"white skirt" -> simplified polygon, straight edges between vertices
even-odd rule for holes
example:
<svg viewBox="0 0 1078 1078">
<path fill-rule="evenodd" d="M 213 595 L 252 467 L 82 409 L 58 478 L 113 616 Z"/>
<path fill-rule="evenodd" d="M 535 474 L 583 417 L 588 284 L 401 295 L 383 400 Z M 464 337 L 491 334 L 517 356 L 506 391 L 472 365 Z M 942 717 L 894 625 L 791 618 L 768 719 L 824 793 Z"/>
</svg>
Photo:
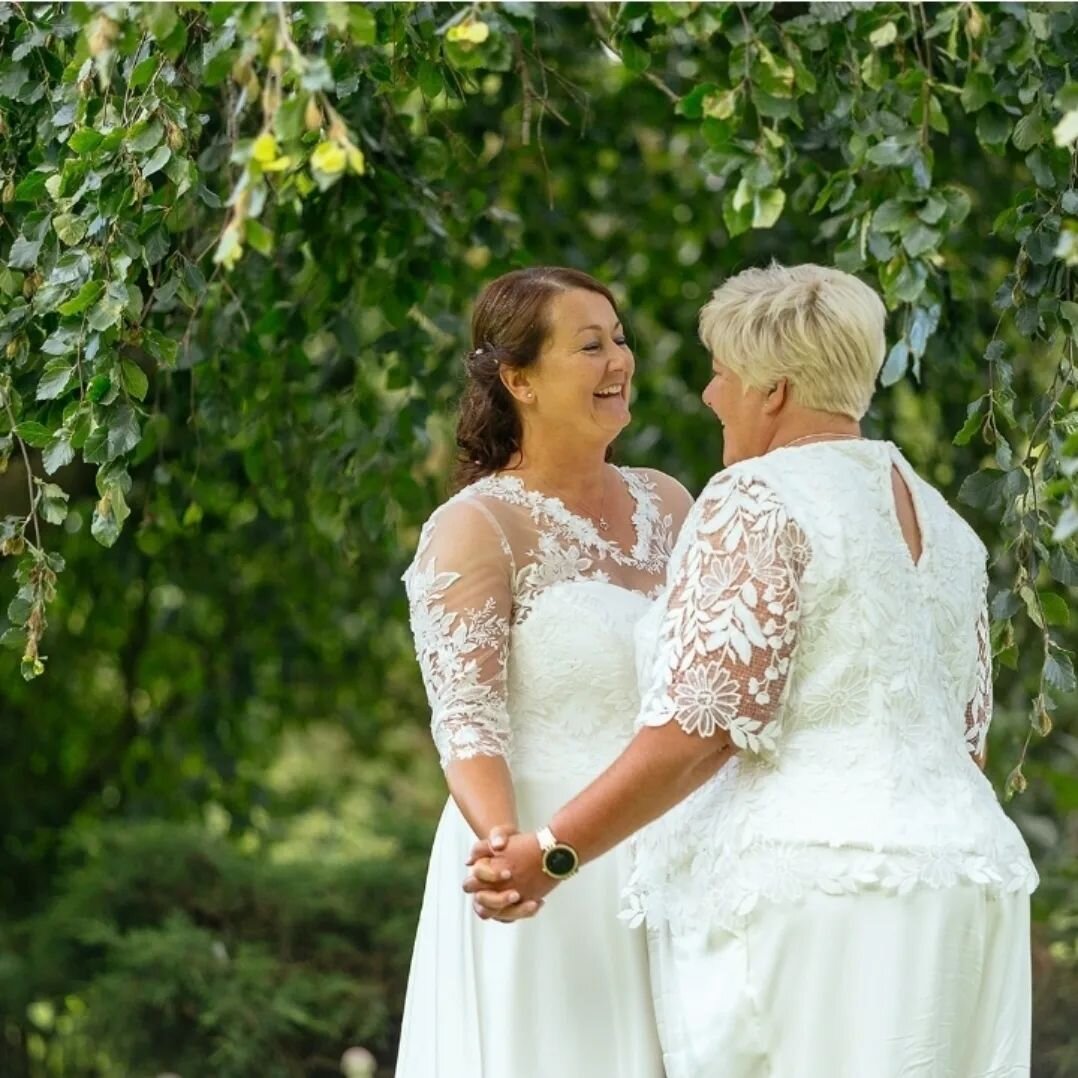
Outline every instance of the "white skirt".
<svg viewBox="0 0 1078 1078">
<path fill-rule="evenodd" d="M 616 850 L 582 868 L 578 875 L 554 891 L 536 918 L 511 925 L 477 919 L 461 886 L 474 836 L 451 798 L 443 813 L 434 842 L 410 972 L 396 1078 L 659 1078 L 663 1072 L 650 986 L 645 932 L 628 930 L 617 918 L 620 892 L 628 876 L 628 849 Z M 522 829 L 540 826 L 578 791 L 579 783 L 519 783 L 515 784 Z"/>
<path fill-rule="evenodd" d="M 1025 893 L 999 895 L 971 884 L 943 890 L 922 889 L 903 896 L 875 893 L 835 896 L 814 892 L 800 904 L 760 906 L 743 932 L 671 932 L 667 926 L 648 929 L 653 981 L 668 1078 L 1014 1078 L 1030 1074 L 1031 1010 L 1029 899 Z"/>
</svg>

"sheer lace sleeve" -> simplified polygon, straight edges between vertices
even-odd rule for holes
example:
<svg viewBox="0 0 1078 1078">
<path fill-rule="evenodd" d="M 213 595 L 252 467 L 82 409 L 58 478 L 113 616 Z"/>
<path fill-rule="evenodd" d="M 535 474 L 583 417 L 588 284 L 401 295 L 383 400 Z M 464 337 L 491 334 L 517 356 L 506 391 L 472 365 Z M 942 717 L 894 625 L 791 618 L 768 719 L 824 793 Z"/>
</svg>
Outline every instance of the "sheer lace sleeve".
<svg viewBox="0 0 1078 1078">
<path fill-rule="evenodd" d="M 685 526 L 689 529 L 670 568 L 671 586 L 650 683 L 642 707 L 639 725 L 661 725 L 675 720 L 685 732 L 707 738 L 723 732 L 736 747 L 754 752 L 774 750 L 778 732 L 775 721 L 787 680 L 800 614 L 800 581 L 810 555 L 807 538 L 774 492 L 757 478 L 726 473 L 709 484 Z"/>
<path fill-rule="evenodd" d="M 506 707 L 505 670 L 511 607 L 512 557 L 505 538 L 489 510 L 478 501 L 451 503 L 435 514 L 423 529 L 416 558 L 404 577 L 410 605 L 410 620 L 418 659 L 431 708 L 431 729 L 444 768 L 452 761 L 481 755 L 508 756 L 510 744 L 510 723 Z"/>
<path fill-rule="evenodd" d="M 978 649 L 977 676 L 973 695 L 966 708 L 965 717 L 965 731 L 966 743 L 971 755 L 979 758 L 984 753 L 987 735 L 992 716 L 993 696 L 990 635 L 988 607 L 984 604 L 977 622 L 976 632 Z"/>
</svg>

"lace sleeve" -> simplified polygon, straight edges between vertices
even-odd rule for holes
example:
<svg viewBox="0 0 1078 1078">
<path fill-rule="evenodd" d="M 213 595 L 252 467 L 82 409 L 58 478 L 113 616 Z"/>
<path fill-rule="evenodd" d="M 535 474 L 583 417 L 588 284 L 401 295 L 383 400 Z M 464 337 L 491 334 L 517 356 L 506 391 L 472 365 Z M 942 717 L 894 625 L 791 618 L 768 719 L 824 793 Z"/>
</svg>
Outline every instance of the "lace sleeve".
<svg viewBox="0 0 1078 1078">
<path fill-rule="evenodd" d="M 510 724 L 506 706 L 505 669 L 511 607 L 512 558 L 507 543 L 490 512 L 479 502 L 458 502 L 442 508 L 425 526 L 415 560 L 404 577 L 409 600 L 412 632 L 431 711 L 431 729 L 444 769 L 451 761 L 483 755 L 509 756 Z"/>
<path fill-rule="evenodd" d="M 670 566 L 670 591 L 649 689 L 645 694 L 639 724 L 656 726 L 675 720 L 685 732 L 707 738 L 722 731 L 736 747 L 754 752 L 774 750 L 778 732 L 776 720 L 787 679 L 800 616 L 800 581 L 810 556 L 807 538 L 774 492 L 757 478 L 725 474 L 709 484 L 685 527 L 693 530 L 681 546 L 678 564 Z"/>
<path fill-rule="evenodd" d="M 992 667 L 988 607 L 984 604 L 979 615 L 976 630 L 978 656 L 976 680 L 973 695 L 965 709 L 965 738 L 970 754 L 976 757 L 983 756 L 989 726 L 991 722 L 993 706 Z"/>
</svg>

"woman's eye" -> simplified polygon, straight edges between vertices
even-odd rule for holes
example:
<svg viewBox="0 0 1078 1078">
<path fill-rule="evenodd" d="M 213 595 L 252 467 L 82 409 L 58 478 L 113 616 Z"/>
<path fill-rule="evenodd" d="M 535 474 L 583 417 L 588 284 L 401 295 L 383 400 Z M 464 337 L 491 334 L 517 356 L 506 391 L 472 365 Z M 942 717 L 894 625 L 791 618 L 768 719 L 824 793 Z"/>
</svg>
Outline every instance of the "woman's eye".
<svg viewBox="0 0 1078 1078">
<path fill-rule="evenodd" d="M 583 350 L 590 351 L 596 351 L 600 349 L 600 345 L 599 342 L 593 342 L 584 346 Z"/>
<path fill-rule="evenodd" d="M 624 336 L 620 336 L 615 339 L 615 343 L 618 345 L 623 347 L 627 345 L 627 338 Z"/>
</svg>

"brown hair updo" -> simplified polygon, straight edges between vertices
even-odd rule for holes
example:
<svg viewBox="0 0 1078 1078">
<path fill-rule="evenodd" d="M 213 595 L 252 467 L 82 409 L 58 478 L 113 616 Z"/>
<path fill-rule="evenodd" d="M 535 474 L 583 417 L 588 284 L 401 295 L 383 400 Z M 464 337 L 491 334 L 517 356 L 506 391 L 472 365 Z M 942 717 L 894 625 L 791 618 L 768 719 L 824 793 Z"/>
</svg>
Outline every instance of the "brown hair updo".
<svg viewBox="0 0 1078 1078">
<path fill-rule="evenodd" d="M 527 368 L 535 363 L 550 333 L 548 314 L 551 301 L 557 294 L 581 288 L 604 296 L 617 311 L 616 301 L 609 289 L 583 271 L 559 267 L 535 267 L 508 272 L 488 284 L 476 302 L 471 324 L 472 350 L 464 357 L 467 381 L 460 405 L 456 437 L 459 455 L 452 486 L 455 490 L 504 468 L 521 446 L 522 428 L 519 413 L 500 376 L 500 367 Z"/>
</svg>

